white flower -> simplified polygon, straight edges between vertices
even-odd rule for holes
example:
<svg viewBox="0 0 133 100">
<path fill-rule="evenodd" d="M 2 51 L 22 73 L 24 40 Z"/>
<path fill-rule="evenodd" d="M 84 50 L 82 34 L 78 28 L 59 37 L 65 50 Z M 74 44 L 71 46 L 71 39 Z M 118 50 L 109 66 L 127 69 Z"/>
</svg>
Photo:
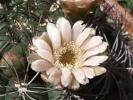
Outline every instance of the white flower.
<svg viewBox="0 0 133 100">
<path fill-rule="evenodd" d="M 105 61 L 107 60 L 108 56 L 104 55 L 105 54 L 101 55 L 107 48 L 107 43 L 103 41 L 101 36 L 95 36 L 95 29 L 89 27 L 85 28 L 86 26 L 82 21 L 78 21 L 74 24 L 72 28 L 68 20 L 63 17 L 59 18 L 56 24 L 56 25 L 52 23 L 48 23 L 47 28 L 47 32 L 42 33 L 42 36 L 33 38 L 33 44 L 35 52 L 30 55 L 29 59 L 32 59 L 31 63 L 31 67 L 34 71 L 41 72 L 41 76 L 43 80 L 52 83 L 57 86 L 62 85 L 60 86 L 66 87 L 72 89 L 78 89 L 80 86 L 80 84 L 84 85 L 88 83 L 89 83 L 89 79 L 91 79 L 106 72 L 106 68 L 98 66 Z"/>
</svg>

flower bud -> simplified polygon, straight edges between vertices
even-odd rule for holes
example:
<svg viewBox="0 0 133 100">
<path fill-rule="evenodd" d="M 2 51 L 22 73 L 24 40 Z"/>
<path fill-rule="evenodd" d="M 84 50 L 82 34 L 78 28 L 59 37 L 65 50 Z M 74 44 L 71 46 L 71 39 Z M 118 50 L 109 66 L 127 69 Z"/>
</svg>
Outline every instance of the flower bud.
<svg viewBox="0 0 133 100">
<path fill-rule="evenodd" d="M 85 17 L 89 12 L 93 11 L 100 2 L 102 0 L 59 0 L 61 1 L 61 5 L 65 14 L 69 15 L 67 16 L 72 16 L 77 18 L 77 17 L 81 18 L 79 17 Z"/>
</svg>

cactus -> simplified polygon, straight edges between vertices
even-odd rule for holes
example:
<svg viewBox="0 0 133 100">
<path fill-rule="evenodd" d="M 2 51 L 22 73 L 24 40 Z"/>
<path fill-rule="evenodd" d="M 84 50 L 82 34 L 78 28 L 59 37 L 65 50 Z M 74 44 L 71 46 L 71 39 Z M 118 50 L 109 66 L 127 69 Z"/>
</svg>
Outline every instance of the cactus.
<svg viewBox="0 0 133 100">
<path fill-rule="evenodd" d="M 0 100 L 132 100 L 133 96 L 133 43 L 133 39 L 131 33 L 126 32 L 126 30 L 121 24 L 114 21 L 112 19 L 108 20 L 110 15 L 106 14 L 100 10 L 100 0 L 53 0 L 0 0 Z M 49 46 L 53 49 L 50 41 L 48 37 L 45 33 L 47 29 L 47 23 L 56 23 L 57 19 L 63 16 L 67 17 L 72 25 L 78 20 L 82 20 L 81 26 L 90 27 L 96 29 L 96 35 L 100 36 L 104 41 L 108 43 L 108 47 L 107 51 L 102 54 L 108 55 L 108 60 L 95 67 L 103 66 L 106 73 L 99 76 L 95 75 L 97 77 L 92 78 L 85 84 L 80 84 L 80 88 L 74 90 L 74 89 L 66 87 L 61 84 L 56 85 L 49 82 L 48 78 L 49 76 L 44 72 L 37 72 L 33 71 L 31 65 L 33 61 L 39 59 L 35 52 L 37 48 L 33 44 L 33 38 L 39 37 L 44 40 L 48 41 Z M 130 10 L 132 1 L 124 0 L 120 2 Z M 99 70 L 95 70 L 95 73 L 99 73 Z M 42 74 L 46 77 L 41 78 Z"/>
</svg>

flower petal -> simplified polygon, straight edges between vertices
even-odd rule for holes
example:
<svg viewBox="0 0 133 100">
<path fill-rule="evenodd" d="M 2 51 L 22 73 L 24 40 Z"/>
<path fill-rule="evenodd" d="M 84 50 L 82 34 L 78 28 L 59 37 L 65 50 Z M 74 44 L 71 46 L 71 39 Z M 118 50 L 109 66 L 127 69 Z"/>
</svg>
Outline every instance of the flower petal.
<svg viewBox="0 0 133 100">
<path fill-rule="evenodd" d="M 42 80 L 46 81 L 44 82 L 49 82 L 55 85 L 58 85 L 60 82 L 60 72 L 62 71 L 59 72 L 54 75 L 50 77 L 49 77 L 45 74 L 42 73 L 41 76 Z M 57 74 L 57 75 L 56 76 L 56 74 Z"/>
<path fill-rule="evenodd" d="M 94 78 L 95 74 L 94 69 L 89 67 L 84 67 L 82 68 L 84 72 L 86 77 L 91 79 Z"/>
<path fill-rule="evenodd" d="M 72 71 L 74 76 L 75 76 L 75 79 L 80 83 L 84 85 L 88 83 L 89 81 L 86 77 L 84 71 L 81 69 L 76 69 Z"/>
<path fill-rule="evenodd" d="M 95 69 L 94 70 L 95 74 L 95 76 L 98 76 L 106 72 L 106 68 L 102 67 L 98 66 L 100 67 L 96 66 L 91 68 Z"/>
<path fill-rule="evenodd" d="M 51 52 L 44 50 L 39 50 L 41 49 L 37 50 L 37 54 L 44 59 L 49 61 L 53 63 L 54 61 L 52 53 L 49 53 Z"/>
<path fill-rule="evenodd" d="M 80 86 L 79 82 L 74 78 L 73 78 L 72 82 L 69 86 L 68 88 L 75 90 L 77 90 Z"/>
<path fill-rule="evenodd" d="M 61 82 L 64 87 L 66 87 L 71 83 L 72 79 L 72 75 L 71 71 L 67 68 L 62 68 L 62 71 Z"/>
<path fill-rule="evenodd" d="M 82 58 L 84 59 L 82 60 L 85 60 L 90 57 L 97 54 L 103 53 L 107 48 L 108 44 L 105 42 L 102 43 L 102 44 L 96 47 L 89 50 L 84 54 Z"/>
<path fill-rule="evenodd" d="M 108 59 L 108 56 L 95 56 L 91 57 L 84 62 L 83 66 L 98 66 L 99 65 Z"/>
<path fill-rule="evenodd" d="M 57 69 L 56 67 L 53 67 L 49 69 L 46 71 L 47 76 L 48 75 L 49 77 L 49 75 L 54 73 Z"/>
<path fill-rule="evenodd" d="M 95 29 L 91 28 L 86 28 L 78 37 L 76 40 L 77 47 L 78 45 L 80 47 L 83 43 L 88 37 L 89 36 L 96 34 L 95 33 Z"/>
<path fill-rule="evenodd" d="M 86 44 L 85 43 L 82 47 L 86 50 L 93 48 L 101 44 L 102 43 L 102 39 L 104 39 L 100 36 L 94 36 L 90 39 L 86 40 L 87 41 Z"/>
<path fill-rule="evenodd" d="M 72 33 L 71 25 L 68 20 L 63 17 L 62 17 L 58 19 L 56 25 L 56 26 L 61 33 L 62 41 L 65 42 L 70 42 L 71 40 L 72 35 L 71 37 Z"/>
<path fill-rule="evenodd" d="M 48 76 L 52 76 L 59 75 L 61 74 L 61 70 L 59 70 L 59 69 L 55 67 L 52 67 L 46 71 L 46 73 Z M 57 74 L 56 75 L 56 73 L 57 73 Z"/>
<path fill-rule="evenodd" d="M 46 70 L 52 67 L 53 65 L 49 62 L 45 60 L 41 59 L 37 60 L 33 62 L 32 62 L 31 66 L 32 70 L 39 72 L 45 71 Z"/>
<path fill-rule="evenodd" d="M 86 25 L 82 23 L 84 22 L 80 20 L 81 21 L 78 21 L 74 24 L 72 29 L 73 31 L 73 40 L 75 41 L 79 35 L 80 34 L 81 34 L 84 29 L 85 29 Z"/>
<path fill-rule="evenodd" d="M 47 32 L 43 32 L 41 36 L 39 37 L 48 43 L 51 48 L 52 46 L 52 44 Z"/>
<path fill-rule="evenodd" d="M 54 24 L 50 23 L 47 24 L 47 29 L 48 35 L 52 43 L 53 48 L 55 49 L 59 48 L 61 44 L 61 40 L 60 33 Z"/>
<path fill-rule="evenodd" d="M 47 50 L 50 52 L 51 52 L 51 49 L 47 42 L 46 43 L 43 39 L 39 38 L 35 37 L 37 38 L 34 38 L 32 39 L 33 43 L 33 45 L 37 47 L 38 49 L 42 49 Z"/>
<path fill-rule="evenodd" d="M 31 53 L 27 58 L 27 59 L 30 64 L 35 61 L 42 58 L 40 56 L 39 57 L 37 53 Z"/>
<path fill-rule="evenodd" d="M 47 75 L 45 73 L 41 73 L 40 75 L 43 81 L 48 82 L 49 82 L 48 79 Z"/>
<path fill-rule="evenodd" d="M 61 70 L 57 69 L 59 68 L 53 67 L 49 69 L 46 71 L 46 73 L 48 76 L 48 80 L 49 82 L 54 84 L 55 85 L 56 85 L 60 82 L 61 78 Z"/>
</svg>

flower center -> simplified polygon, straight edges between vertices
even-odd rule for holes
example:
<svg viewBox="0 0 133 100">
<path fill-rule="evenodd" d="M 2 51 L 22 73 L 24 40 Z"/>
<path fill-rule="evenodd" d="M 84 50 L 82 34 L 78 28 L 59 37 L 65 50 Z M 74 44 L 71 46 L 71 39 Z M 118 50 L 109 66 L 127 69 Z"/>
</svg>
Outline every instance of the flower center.
<svg viewBox="0 0 133 100">
<path fill-rule="evenodd" d="M 73 51 L 69 50 L 66 50 L 66 52 L 62 54 L 62 55 L 59 59 L 60 62 L 65 65 L 70 64 L 74 64 L 75 62 L 75 56 L 76 56 Z"/>
<path fill-rule="evenodd" d="M 59 49 L 58 49 L 54 52 L 55 60 L 55 65 L 59 68 L 68 67 L 66 68 L 73 69 L 79 67 L 80 67 L 81 61 L 82 63 L 81 58 L 84 52 L 84 50 L 76 46 L 74 42 L 73 41 L 71 42 L 63 44 Z"/>
</svg>

